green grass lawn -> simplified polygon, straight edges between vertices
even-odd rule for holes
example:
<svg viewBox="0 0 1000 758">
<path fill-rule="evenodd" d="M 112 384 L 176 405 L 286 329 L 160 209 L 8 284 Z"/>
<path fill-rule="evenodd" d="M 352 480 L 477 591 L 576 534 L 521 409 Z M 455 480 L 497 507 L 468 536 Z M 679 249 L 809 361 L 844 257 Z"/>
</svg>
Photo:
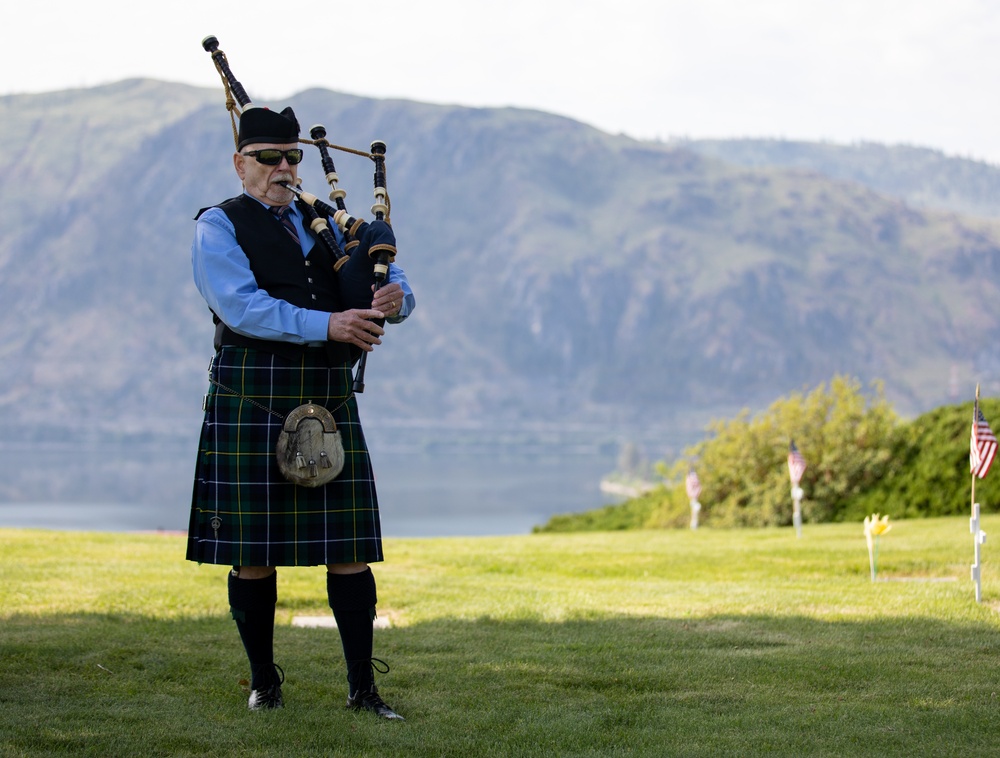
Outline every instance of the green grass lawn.
<svg viewBox="0 0 1000 758">
<path fill-rule="evenodd" d="M 881 541 L 878 582 L 871 583 L 862 524 L 806 525 L 799 540 L 792 529 L 616 532 L 468 538 L 386 540 L 387 563 L 376 566 L 380 614 L 392 625 L 376 631 L 375 653 L 392 667 L 378 679 L 382 695 L 408 720 L 396 724 L 348 711 L 342 656 L 336 630 L 292 627 L 295 615 L 328 615 L 322 568 L 280 569 L 276 660 L 286 671 L 284 710 L 250 713 L 240 681 L 250 673 L 226 601 L 226 568 L 184 562 L 183 537 L 0 529 L 0 755 L 411 756 L 748 756 L 960 756 L 1000 754 L 1000 561 L 990 560 L 1000 545 L 985 544 L 983 603 L 976 604 L 969 569 L 974 551 L 967 518 L 898 521 Z M 988 516 L 982 528 L 1000 536 L 1000 516 Z"/>
</svg>

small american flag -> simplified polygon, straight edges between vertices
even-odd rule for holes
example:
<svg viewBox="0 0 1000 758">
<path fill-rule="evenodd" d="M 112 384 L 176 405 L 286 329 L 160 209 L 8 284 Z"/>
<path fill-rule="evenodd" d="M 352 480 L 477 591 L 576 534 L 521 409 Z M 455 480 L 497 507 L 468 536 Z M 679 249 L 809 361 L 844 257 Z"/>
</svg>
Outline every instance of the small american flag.
<svg viewBox="0 0 1000 758">
<path fill-rule="evenodd" d="M 687 496 L 688 496 L 689 500 L 697 500 L 697 499 L 701 493 L 701 486 L 700 481 L 695 471 L 692 468 L 687 475 L 685 480 Z"/>
<path fill-rule="evenodd" d="M 979 408 L 977 399 L 974 409 L 970 446 L 970 467 L 971 473 L 979 478 L 985 478 L 997 452 L 997 439 Z"/>
<path fill-rule="evenodd" d="M 792 486 L 798 486 L 806 467 L 806 463 L 804 458 L 796 446 L 793 439 L 790 443 L 788 458 L 788 466 Z"/>
</svg>

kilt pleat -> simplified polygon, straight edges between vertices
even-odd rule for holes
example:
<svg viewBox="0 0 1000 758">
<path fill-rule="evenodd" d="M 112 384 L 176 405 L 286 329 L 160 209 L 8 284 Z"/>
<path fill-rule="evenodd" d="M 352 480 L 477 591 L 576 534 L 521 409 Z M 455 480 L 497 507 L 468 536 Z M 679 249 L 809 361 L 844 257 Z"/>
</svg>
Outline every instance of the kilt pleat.
<svg viewBox="0 0 1000 758">
<path fill-rule="evenodd" d="M 290 360 L 251 348 L 225 346 L 216 354 L 210 369 L 213 379 L 207 395 L 194 481 L 186 558 L 198 562 L 239 566 L 283 566 L 382 561 L 383 557 L 377 498 L 371 463 L 351 388 L 351 365 L 329 367 L 323 350 L 307 350 L 301 359 Z M 345 465 L 338 478 L 321 487 L 305 488 L 286 481 L 279 471 L 275 451 L 284 415 L 307 401 L 329 409 L 343 438 Z"/>
</svg>

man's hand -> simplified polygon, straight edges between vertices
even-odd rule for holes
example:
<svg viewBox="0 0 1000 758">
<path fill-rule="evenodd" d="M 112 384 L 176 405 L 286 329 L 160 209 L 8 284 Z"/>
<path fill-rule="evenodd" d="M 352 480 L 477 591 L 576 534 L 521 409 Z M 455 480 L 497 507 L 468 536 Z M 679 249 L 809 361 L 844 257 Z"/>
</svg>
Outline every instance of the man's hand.
<svg viewBox="0 0 1000 758">
<path fill-rule="evenodd" d="M 393 283 L 387 284 L 375 291 L 372 308 L 380 311 L 390 318 L 398 315 L 403 302 L 404 293 L 400 284 L 394 281 Z"/>
<path fill-rule="evenodd" d="M 384 319 L 387 314 L 380 310 L 354 309 L 331 314 L 328 324 L 328 340 L 347 343 L 360 348 L 365 351 L 372 351 L 375 345 L 381 344 L 379 337 L 384 334 L 384 329 L 371 319 Z"/>
</svg>

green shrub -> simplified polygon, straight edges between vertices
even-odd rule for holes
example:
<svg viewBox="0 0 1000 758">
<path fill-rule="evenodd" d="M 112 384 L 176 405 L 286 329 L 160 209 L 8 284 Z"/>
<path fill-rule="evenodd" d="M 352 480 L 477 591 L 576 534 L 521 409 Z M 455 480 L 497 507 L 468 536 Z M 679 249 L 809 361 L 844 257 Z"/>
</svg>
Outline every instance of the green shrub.
<svg viewBox="0 0 1000 758">
<path fill-rule="evenodd" d="M 861 521 L 870 513 L 887 514 L 897 519 L 957 515 L 970 513 L 971 483 L 969 456 L 973 402 L 938 408 L 909 422 L 901 423 L 884 397 L 881 385 L 876 382 L 867 396 L 856 379 L 838 377 L 806 394 L 795 394 L 778 400 L 755 418 L 746 410 L 730 421 L 713 421 L 709 427 L 710 436 L 688 449 L 680 460 L 655 466 L 668 485 L 617 506 L 556 517 L 535 531 L 589 531 L 646 528 L 682 528 L 690 524 L 690 511 L 683 477 L 693 465 L 702 483 L 700 524 L 719 527 L 785 526 L 792 523 L 792 503 L 787 464 L 789 443 L 793 438 L 808 463 L 802 482 L 804 523 Z M 984 513 L 1000 511 L 1000 472 L 976 481 L 976 498 Z M 984 398 L 980 404 L 986 420 L 1000 425 L 1000 399 Z"/>
<path fill-rule="evenodd" d="M 787 466 L 788 446 L 793 439 L 808 463 L 800 485 L 805 493 L 802 504 L 804 522 L 837 521 L 851 500 L 887 476 L 898 464 L 892 453 L 899 444 L 898 419 L 884 397 L 881 385 L 877 382 L 866 396 L 857 380 L 836 376 L 828 386 L 821 385 L 805 395 L 797 393 L 778 400 L 755 418 L 745 411 L 731 421 L 715 421 L 709 426 L 711 436 L 685 451 L 686 457 L 669 467 L 661 463 L 661 473 L 678 488 L 683 488 L 683 477 L 694 464 L 702 483 L 702 524 L 725 527 L 786 525 L 792 522 L 791 486 Z M 659 521 L 670 521 L 669 513 Z"/>
<path fill-rule="evenodd" d="M 612 505 L 575 514 L 562 514 L 551 517 L 547 523 L 533 528 L 534 533 L 556 532 L 615 531 L 644 528 L 658 502 L 651 499 L 652 493 L 637 498 L 630 499 L 619 505 Z"/>
<path fill-rule="evenodd" d="M 958 405 L 944 406 L 922 415 L 902 427 L 893 451 L 894 462 L 888 473 L 856 496 L 843 511 L 843 520 L 859 520 L 871 512 L 887 513 L 896 518 L 928 517 L 969 514 L 971 502 L 971 479 L 969 459 L 973 402 Z M 984 512 L 1000 511 L 1000 463 L 995 462 L 986 477 L 976 481 L 976 498 Z M 1000 420 L 1000 399 L 985 398 L 980 401 L 981 410 L 993 429 Z"/>
</svg>

